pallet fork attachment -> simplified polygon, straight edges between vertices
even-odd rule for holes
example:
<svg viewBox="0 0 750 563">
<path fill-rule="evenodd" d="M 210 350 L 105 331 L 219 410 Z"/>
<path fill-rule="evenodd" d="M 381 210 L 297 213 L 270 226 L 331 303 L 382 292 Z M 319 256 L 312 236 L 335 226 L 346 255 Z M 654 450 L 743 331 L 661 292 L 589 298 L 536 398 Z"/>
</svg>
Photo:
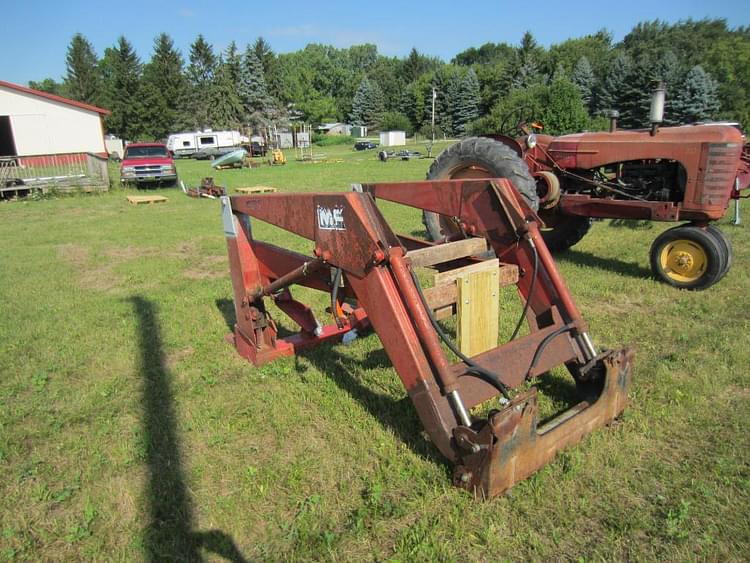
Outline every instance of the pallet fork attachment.
<svg viewBox="0 0 750 563">
<path fill-rule="evenodd" d="M 454 483 L 483 499 L 499 495 L 549 462 L 558 451 L 574 444 L 596 428 L 609 424 L 625 408 L 631 376 L 632 351 L 628 348 L 597 353 L 588 334 L 588 330 L 541 237 L 538 218 L 507 179 L 466 179 L 455 180 L 355 185 L 353 192 L 246 195 L 221 198 L 237 321 L 230 339 L 241 355 L 257 366 L 326 341 L 339 340 L 352 329 L 374 328 L 434 445 L 455 464 Z M 410 251 L 421 266 L 429 254 L 451 256 L 448 262 L 434 264 L 439 269 L 464 266 L 481 261 L 479 255 L 457 257 L 458 250 L 393 233 L 375 203 L 378 198 L 456 218 L 467 236 L 484 238 L 498 259 L 519 269 L 517 289 L 523 303 L 530 333 L 477 355 L 451 364 L 430 304 L 413 273 Z M 567 367 L 583 395 L 581 402 L 540 427 L 536 388 L 518 394 L 485 417 L 472 416 L 471 408 L 499 396 L 561 364 Z M 251 216 L 315 242 L 313 256 L 308 256 L 252 238 Z M 293 297 L 289 286 L 295 284 L 329 293 L 335 323 L 322 326 L 309 307 Z M 297 334 L 282 338 L 264 303 L 269 298 L 301 328 Z M 458 241 L 462 249 L 478 246 Z"/>
</svg>

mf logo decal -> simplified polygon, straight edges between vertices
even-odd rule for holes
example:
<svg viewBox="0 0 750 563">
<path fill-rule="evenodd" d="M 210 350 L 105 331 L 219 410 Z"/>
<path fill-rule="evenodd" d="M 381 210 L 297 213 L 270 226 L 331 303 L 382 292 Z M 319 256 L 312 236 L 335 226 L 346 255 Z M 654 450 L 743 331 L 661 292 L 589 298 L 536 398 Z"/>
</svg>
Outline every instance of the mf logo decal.
<svg viewBox="0 0 750 563">
<path fill-rule="evenodd" d="M 318 204 L 317 211 L 318 225 L 320 229 L 327 230 L 346 230 L 343 215 L 344 206 L 325 207 Z"/>
</svg>

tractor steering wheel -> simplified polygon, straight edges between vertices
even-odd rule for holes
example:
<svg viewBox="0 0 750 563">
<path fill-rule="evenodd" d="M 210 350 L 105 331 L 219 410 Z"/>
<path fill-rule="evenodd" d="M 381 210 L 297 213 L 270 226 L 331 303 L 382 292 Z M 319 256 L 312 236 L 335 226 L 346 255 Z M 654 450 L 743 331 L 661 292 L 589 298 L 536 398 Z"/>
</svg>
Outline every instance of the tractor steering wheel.
<svg viewBox="0 0 750 563">
<path fill-rule="evenodd" d="M 540 130 L 544 127 L 541 123 L 533 120 L 533 108 L 528 105 L 523 105 L 512 109 L 507 112 L 502 119 L 499 133 L 507 136 L 520 135 L 525 136 L 534 131 L 534 129 Z M 509 125 L 514 122 L 512 129 Z"/>
</svg>

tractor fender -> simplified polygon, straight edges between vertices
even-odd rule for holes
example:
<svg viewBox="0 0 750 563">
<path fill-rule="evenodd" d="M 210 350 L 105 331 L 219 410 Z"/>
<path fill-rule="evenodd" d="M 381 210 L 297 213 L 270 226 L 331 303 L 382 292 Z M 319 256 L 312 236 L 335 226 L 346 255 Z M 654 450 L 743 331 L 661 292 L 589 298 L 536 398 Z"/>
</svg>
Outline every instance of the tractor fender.
<svg viewBox="0 0 750 563">
<path fill-rule="evenodd" d="M 488 134 L 483 136 L 498 141 L 506 145 L 514 151 L 519 157 L 523 158 L 525 148 L 519 141 L 514 138 L 504 135 Z"/>
</svg>

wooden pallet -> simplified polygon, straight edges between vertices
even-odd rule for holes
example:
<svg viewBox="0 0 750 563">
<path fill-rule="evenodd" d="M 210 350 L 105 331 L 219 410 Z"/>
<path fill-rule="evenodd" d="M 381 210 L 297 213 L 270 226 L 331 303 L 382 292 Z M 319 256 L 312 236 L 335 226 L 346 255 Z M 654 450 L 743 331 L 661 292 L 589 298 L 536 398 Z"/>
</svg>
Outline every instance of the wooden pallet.
<svg viewBox="0 0 750 563">
<path fill-rule="evenodd" d="M 257 185 L 259 186 L 235 188 L 236 193 L 247 194 L 272 193 L 277 191 L 277 189 L 273 187 L 267 186 Z"/>
<path fill-rule="evenodd" d="M 134 196 L 127 196 L 127 201 L 133 205 L 146 204 L 150 204 L 163 202 L 167 202 L 168 198 L 161 196 L 156 195 L 146 196 Z"/>
</svg>

